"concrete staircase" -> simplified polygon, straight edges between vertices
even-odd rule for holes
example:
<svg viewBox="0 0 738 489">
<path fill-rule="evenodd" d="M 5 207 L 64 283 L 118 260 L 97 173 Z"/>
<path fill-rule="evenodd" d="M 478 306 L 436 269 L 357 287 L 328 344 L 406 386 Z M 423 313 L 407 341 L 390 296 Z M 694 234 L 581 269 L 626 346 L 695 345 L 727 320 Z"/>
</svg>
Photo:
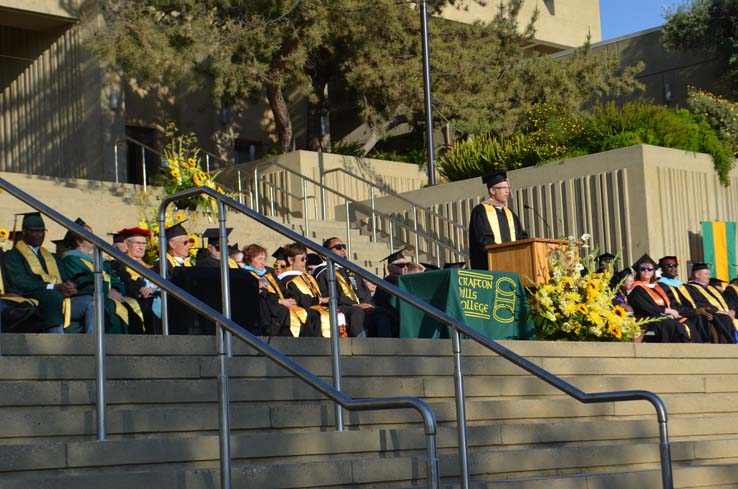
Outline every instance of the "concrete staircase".
<svg viewBox="0 0 738 489">
<path fill-rule="evenodd" d="M 100 235 L 126 227 L 137 226 L 140 218 L 138 205 L 143 191 L 142 186 L 77 179 L 65 179 L 15 173 L 1 172 L 0 176 L 73 220 L 79 215 Z M 228 226 L 235 228 L 229 240 L 242 246 L 256 242 L 267 248 L 270 252 L 287 243 L 286 238 L 246 217 L 232 212 L 228 218 Z M 358 229 L 351 229 L 352 259 L 361 266 L 375 273 L 383 274 L 379 260 L 390 253 L 389 246 L 382 242 L 374 243 Z M 346 240 L 345 222 L 329 221 L 309 221 L 309 233 L 304 228 L 304 221 L 288 216 L 283 218 L 277 217 L 273 219 L 308 237 L 320 245 L 326 237 L 338 236 Z M 14 214 L 33 210 L 6 192 L 1 192 L 0 197 L 0 226 L 12 231 Z M 191 232 L 200 233 L 206 228 L 217 226 L 217 222 L 211 223 L 203 216 L 194 217 L 185 212 L 185 216 L 192 218 L 185 227 Z M 47 246 L 53 247 L 49 241 L 64 237 L 65 229 L 46 218 L 47 231 Z M 153 195 L 148 201 L 151 208 L 158 208 L 159 188 L 149 187 Z M 151 215 L 156 216 L 156 210 Z"/>
<path fill-rule="evenodd" d="M 219 486 L 216 385 L 217 368 L 212 337 L 107 337 L 109 441 L 95 442 L 94 338 L 76 336 L 4 335 L 0 365 L 0 485 L 3 489 L 168 488 L 207 489 Z M 582 405 L 476 345 L 464 343 L 471 474 L 474 488 L 530 489 L 660 488 L 657 422 L 653 408 L 646 402 Z M 408 411 L 347 413 L 347 432 L 332 431 L 333 407 L 319 395 L 243 345 L 237 345 L 230 369 L 233 470 L 233 487 L 264 488 L 394 487 L 417 488 L 424 486 L 424 436 L 418 414 Z M 669 409 L 675 487 L 738 487 L 738 368 L 734 346 L 505 342 L 507 346 L 585 390 L 646 389 L 660 393 Z M 341 339 L 344 390 L 353 397 L 418 396 L 430 403 L 439 420 L 440 468 L 445 487 L 458 487 L 453 374 L 450 341 L 437 340 Z M 329 342 L 324 339 L 273 339 L 272 345 L 322 377 L 330 377 Z"/>
</svg>

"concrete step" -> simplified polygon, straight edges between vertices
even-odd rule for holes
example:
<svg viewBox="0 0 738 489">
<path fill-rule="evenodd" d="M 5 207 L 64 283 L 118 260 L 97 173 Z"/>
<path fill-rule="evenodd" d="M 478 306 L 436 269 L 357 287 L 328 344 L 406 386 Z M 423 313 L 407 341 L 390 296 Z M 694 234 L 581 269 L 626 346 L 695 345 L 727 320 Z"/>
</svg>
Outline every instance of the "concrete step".
<svg viewBox="0 0 738 489">
<path fill-rule="evenodd" d="M 0 446 L 0 482 L 4 489 L 22 487 L 70 487 L 73 480 L 81 487 L 96 487 L 90 484 L 104 474 L 107 481 L 103 487 L 123 487 L 124 481 L 130 487 L 185 487 L 189 489 L 217 486 L 218 439 L 215 435 L 188 438 L 149 439 L 56 443 L 28 446 Z M 387 486 L 412 484 L 425 479 L 425 454 L 421 450 L 424 442 L 422 432 L 397 436 L 394 432 L 361 432 L 323 433 L 321 443 L 315 443 L 312 437 L 294 435 L 293 447 L 294 460 L 283 460 L 284 443 L 269 436 L 234 436 L 231 443 L 234 487 L 284 488 L 382 485 Z M 477 451 L 469 454 L 470 475 L 490 485 L 516 478 L 546 478 L 551 475 L 616 477 L 620 481 L 650 481 L 644 485 L 622 485 L 618 487 L 660 487 L 658 443 L 632 443 L 503 450 Z M 738 458 L 738 439 L 675 441 L 671 447 L 673 465 L 677 466 L 676 487 L 700 487 L 694 477 L 683 472 L 683 468 L 702 468 L 699 482 L 705 487 L 736 481 L 728 478 L 722 469 L 713 474 L 710 467 L 729 467 L 728 472 L 734 475 Z M 448 480 L 459 476 L 456 451 L 441 446 L 442 452 L 439 458 L 440 474 Z M 160 477 L 176 471 L 179 484 L 161 486 Z M 394 450 L 394 455 L 374 456 L 366 455 L 377 450 Z M 135 482 L 148 475 L 145 486 Z"/>
</svg>

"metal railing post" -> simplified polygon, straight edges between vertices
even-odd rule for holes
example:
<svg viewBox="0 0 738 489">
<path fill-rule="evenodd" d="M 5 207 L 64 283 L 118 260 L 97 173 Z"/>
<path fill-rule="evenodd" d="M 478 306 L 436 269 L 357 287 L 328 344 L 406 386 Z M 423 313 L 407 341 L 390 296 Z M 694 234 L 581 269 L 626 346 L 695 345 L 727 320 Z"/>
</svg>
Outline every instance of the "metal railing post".
<svg viewBox="0 0 738 489">
<path fill-rule="evenodd" d="M 252 207 L 256 212 L 260 212 L 259 195 L 258 172 L 258 167 L 254 167 L 254 181 L 253 185 L 254 197 L 254 201 L 253 199 L 254 204 Z"/>
<path fill-rule="evenodd" d="M 307 187 L 307 182 L 303 179 L 302 183 L 303 189 L 303 207 L 305 227 L 305 236 L 308 237 L 310 236 L 309 225 L 308 204 Z"/>
<path fill-rule="evenodd" d="M 115 179 L 115 183 L 119 183 L 119 164 L 118 147 L 118 143 L 120 142 L 115 142 L 114 145 L 114 161 Z"/>
<path fill-rule="evenodd" d="M 275 192 L 274 185 L 272 184 L 271 183 L 269 187 L 270 191 L 270 207 L 271 217 L 275 217 Z"/>
<path fill-rule="evenodd" d="M 93 252 L 94 282 L 94 299 L 95 337 L 96 351 L 95 355 L 96 369 L 96 405 L 97 427 L 97 441 L 103 441 L 107 439 L 106 425 L 105 360 L 105 347 L 104 343 L 105 335 L 105 298 L 103 284 L 102 251 L 96 246 Z"/>
<path fill-rule="evenodd" d="M 345 204 L 346 216 L 346 235 L 347 255 L 350 260 L 352 256 L 351 251 L 351 237 L 350 230 L 351 232 L 350 223 L 350 202 L 346 200 Z"/>
<path fill-rule="evenodd" d="M 331 259 L 327 258 L 326 262 L 327 266 L 329 293 L 330 326 L 331 328 L 331 352 L 333 383 L 334 388 L 340 392 L 341 388 L 340 344 L 339 342 L 340 334 L 337 315 L 338 307 L 337 299 L 336 270 L 335 265 Z M 336 402 L 334 402 L 334 410 L 336 431 L 344 431 L 342 407 Z"/>
<path fill-rule="evenodd" d="M 231 461 L 230 438 L 229 404 L 228 381 L 228 374 L 227 367 L 228 357 L 225 350 L 225 337 L 222 325 L 218 321 L 217 326 L 217 352 L 219 360 L 218 390 L 219 412 L 219 438 L 221 489 L 231 489 Z"/>
<path fill-rule="evenodd" d="M 417 206 L 413 206 L 413 219 L 414 223 L 415 243 L 415 262 L 418 263 L 419 261 L 419 238 L 418 229 L 417 210 Z"/>
<path fill-rule="evenodd" d="M 167 247 L 166 232 L 160 232 L 159 239 L 159 254 L 160 270 L 159 272 L 161 277 L 167 278 L 167 269 L 168 265 L 167 252 Z M 168 314 L 168 295 L 165 289 L 160 290 L 161 308 L 162 334 L 165 336 L 169 335 Z M 161 206 L 159 214 L 159 230 L 166 230 L 166 206 Z"/>
<path fill-rule="evenodd" d="M 465 407 L 465 397 L 463 381 L 463 376 L 460 335 L 458 330 L 454 329 L 453 336 L 454 378 L 456 402 L 457 424 L 457 433 L 461 481 L 462 489 L 469 489 L 469 477 L 467 433 Z"/>
<path fill-rule="evenodd" d="M 390 220 L 389 223 L 390 233 L 389 238 L 391 251 L 393 254 L 395 250 L 394 243 L 394 222 Z"/>
<path fill-rule="evenodd" d="M 145 148 L 141 145 L 142 163 L 143 187 L 145 193 L 147 190 L 147 177 L 146 156 L 146 152 Z"/>
<path fill-rule="evenodd" d="M 375 242 L 377 241 L 377 234 L 376 217 L 375 196 L 374 187 L 370 187 L 371 206 L 372 214 L 372 241 Z"/>
<path fill-rule="evenodd" d="M 210 154 L 208 153 L 206 153 L 206 171 L 209 175 L 210 171 Z"/>
<path fill-rule="evenodd" d="M 244 199 L 242 182 L 241 171 L 237 169 L 238 186 L 239 202 L 242 206 L 244 203 Z"/>
<path fill-rule="evenodd" d="M 440 245 L 437 241 L 436 244 L 436 251 L 437 265 L 440 269 L 441 267 L 441 252 Z"/>
<path fill-rule="evenodd" d="M 222 305 L 222 313 L 226 318 L 231 319 L 231 305 L 230 282 L 229 266 L 228 261 L 229 256 L 228 251 L 228 240 L 226 228 L 226 207 L 220 199 L 218 205 L 219 228 L 220 266 Z M 227 356 L 232 358 L 232 338 L 230 333 L 226 331 L 225 338 L 225 345 Z"/>
</svg>

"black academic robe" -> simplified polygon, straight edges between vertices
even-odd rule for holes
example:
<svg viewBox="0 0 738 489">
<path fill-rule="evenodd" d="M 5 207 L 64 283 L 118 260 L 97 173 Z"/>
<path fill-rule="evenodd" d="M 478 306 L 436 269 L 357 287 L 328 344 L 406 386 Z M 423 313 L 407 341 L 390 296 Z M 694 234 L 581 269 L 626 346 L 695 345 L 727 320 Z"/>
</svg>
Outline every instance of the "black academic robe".
<svg viewBox="0 0 738 489">
<path fill-rule="evenodd" d="M 269 336 L 294 336 L 290 327 L 293 317 L 289 308 L 279 303 L 280 299 L 289 297 L 288 293 L 272 268 L 267 268 L 266 273 L 261 278 L 268 281 L 271 289 L 259 288 L 259 294 L 257 302 L 259 306 L 259 315 L 261 326 Z M 298 336 L 303 337 L 310 337 L 321 336 L 320 317 L 317 312 L 306 309 L 307 319 L 301 324 Z M 252 270 L 252 274 L 257 275 Z"/>
<path fill-rule="evenodd" d="M 485 204 L 481 203 L 474 207 L 472 211 L 469 227 L 469 241 L 470 265 L 472 269 L 487 270 L 488 266 L 487 253 L 485 247 L 488 245 L 495 244 L 495 238 L 488 218 Z M 494 207 L 499 222 L 500 234 L 499 238 L 501 243 L 510 242 L 511 238 L 510 226 L 504 208 L 498 208 Z M 512 217 L 516 240 L 528 238 L 528 234 L 522 227 L 518 218 L 513 212 Z"/>
<path fill-rule="evenodd" d="M 727 285 L 723 293 L 723 296 L 726 302 L 730 309 L 734 311 L 738 314 L 738 286 L 731 285 Z"/>
<path fill-rule="evenodd" d="M 662 318 L 659 322 L 646 324 L 646 331 L 655 333 L 652 335 L 646 335 L 646 342 L 671 343 L 679 343 L 690 342 L 690 335 L 693 325 L 687 320 L 682 322 L 663 316 L 666 306 L 658 304 L 651 295 L 644 285 L 635 285 L 630 291 L 628 297 L 628 304 L 632 307 L 634 314 L 638 319 L 654 318 Z M 652 290 L 661 297 L 664 303 L 669 304 L 665 294 L 661 288 L 657 286 L 657 288 Z"/>
<path fill-rule="evenodd" d="M 734 322 L 728 315 L 715 313 L 722 309 L 715 306 L 712 301 L 722 301 L 723 299 L 719 291 L 713 287 L 703 285 L 695 281 L 690 281 L 685 287 L 695 305 L 696 308 L 704 308 L 710 312 L 713 318 L 710 322 L 718 336 L 719 343 L 735 343 L 736 329 Z"/>
<path fill-rule="evenodd" d="M 337 295 L 337 304 L 341 312 L 343 312 L 346 318 L 348 334 L 352 337 L 358 336 L 365 331 L 364 326 L 366 319 L 365 310 L 357 307 L 359 301 L 357 288 L 352 284 L 347 270 L 336 266 L 336 275 L 341 274 L 346 285 L 354 294 L 357 300 L 349 296 L 347 292 L 338 282 L 336 283 Z M 313 275 L 319 286 L 322 297 L 330 297 L 329 290 L 327 264 L 320 264 L 313 271 Z"/>
<path fill-rule="evenodd" d="M 717 336 L 711 332 L 712 328 L 706 317 L 698 314 L 692 305 L 691 299 L 683 294 L 684 286 L 680 286 L 681 289 L 663 282 L 659 282 L 659 284 L 669 300 L 671 308 L 677 310 L 681 316 L 687 317 L 693 327 L 691 327 L 691 341 L 694 343 L 710 343 L 714 342 Z"/>
<path fill-rule="evenodd" d="M 125 295 L 136 299 L 140 307 L 143 314 L 144 330 L 144 334 L 153 334 L 157 335 L 162 334 L 162 326 L 161 321 L 153 311 L 153 304 L 155 299 L 159 294 L 157 293 L 146 298 L 140 297 L 140 289 L 146 286 L 146 279 L 131 270 L 124 264 L 116 260 L 112 262 L 112 268 L 120 279 L 125 289 Z"/>
</svg>

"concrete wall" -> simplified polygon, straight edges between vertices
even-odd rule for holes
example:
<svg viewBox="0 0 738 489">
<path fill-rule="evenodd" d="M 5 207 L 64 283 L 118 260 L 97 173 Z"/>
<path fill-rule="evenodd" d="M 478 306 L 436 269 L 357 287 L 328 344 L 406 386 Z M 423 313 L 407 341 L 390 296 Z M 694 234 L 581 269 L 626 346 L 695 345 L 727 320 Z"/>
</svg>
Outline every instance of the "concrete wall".
<svg viewBox="0 0 738 489">
<path fill-rule="evenodd" d="M 241 187 L 247 193 L 253 190 L 254 169 L 258 167 L 260 206 L 269 206 L 271 193 L 273 190 L 280 209 L 291 209 L 295 215 L 302 215 L 302 201 L 297 198 L 304 196 L 301 178 L 269 163 L 275 162 L 317 182 L 320 182 L 320 155 L 315 152 L 301 150 L 281 155 L 265 160 L 233 166 L 224 170 L 217 180 L 233 191 L 239 188 L 238 178 L 241 177 Z M 387 194 L 381 189 L 386 189 L 397 193 L 408 192 L 422 187 L 427 181 L 426 175 L 417 165 L 380 160 L 324 153 L 322 157 L 324 171 L 329 172 L 325 177 L 325 186 L 334 189 L 341 189 L 341 193 L 353 200 L 361 201 L 371 199 L 371 187 L 358 178 L 381 183 L 381 188 L 374 189 L 376 198 Z M 336 192 L 326 192 L 325 204 L 327 213 L 326 219 L 331 220 L 345 216 L 342 204 L 344 200 Z M 320 211 L 322 195 L 318 187 L 312 184 L 306 184 L 307 195 L 311 197 L 309 215 L 313 217 L 314 203 Z M 330 172 L 336 169 L 345 170 L 338 172 Z"/>
<path fill-rule="evenodd" d="M 721 185 L 714 170 L 711 156 L 647 145 L 639 145 L 508 172 L 514 194 L 510 206 L 519 216 L 525 229 L 534 237 L 558 238 L 570 235 L 592 234 L 594 245 L 602 252 L 621 253 L 624 263 L 629 264 L 646 252 L 655 258 L 668 254 L 677 255 L 683 262 L 693 258 L 690 246 L 690 235 L 700 235 L 700 222 L 714 220 L 738 221 L 738 168 L 731 171 L 729 187 Z M 486 189 L 479 177 L 403 194 L 407 198 L 466 225 L 472 208 L 486 196 Z M 378 199 L 378 207 L 385 212 L 402 212 L 410 218 L 406 205 L 391 198 Z M 427 232 L 439 234 L 456 244 L 457 236 L 448 234 L 432 218 L 423 222 Z M 468 247 L 466 234 L 461 237 L 463 247 Z"/>
<path fill-rule="evenodd" d="M 560 48 L 582 46 L 589 32 L 593 43 L 601 40 L 599 0 L 525 0 L 518 18 L 521 26 L 525 26 L 537 8 L 539 16 L 535 25 L 536 31 L 534 38 L 542 47 Z M 497 13 L 499 1 L 487 1 L 483 6 L 473 0 L 465 3 L 465 8 L 450 6 L 444 9 L 442 16 L 449 19 L 469 23 L 479 20 L 484 21 L 491 21 Z"/>
<path fill-rule="evenodd" d="M 94 1 L 80 7 L 80 2 L 45 2 L 38 0 L 26 4 L 32 10 L 20 13 L 3 8 L 8 2 L 0 3 L 0 139 L 0 170 L 42 175 L 109 180 L 114 179 L 112 142 L 123 129 L 123 119 L 121 114 L 109 109 L 105 80 L 99 65 L 83 43 L 97 14 Z M 73 24 L 73 18 L 60 18 L 61 14 L 82 16 L 83 22 Z"/>
</svg>

